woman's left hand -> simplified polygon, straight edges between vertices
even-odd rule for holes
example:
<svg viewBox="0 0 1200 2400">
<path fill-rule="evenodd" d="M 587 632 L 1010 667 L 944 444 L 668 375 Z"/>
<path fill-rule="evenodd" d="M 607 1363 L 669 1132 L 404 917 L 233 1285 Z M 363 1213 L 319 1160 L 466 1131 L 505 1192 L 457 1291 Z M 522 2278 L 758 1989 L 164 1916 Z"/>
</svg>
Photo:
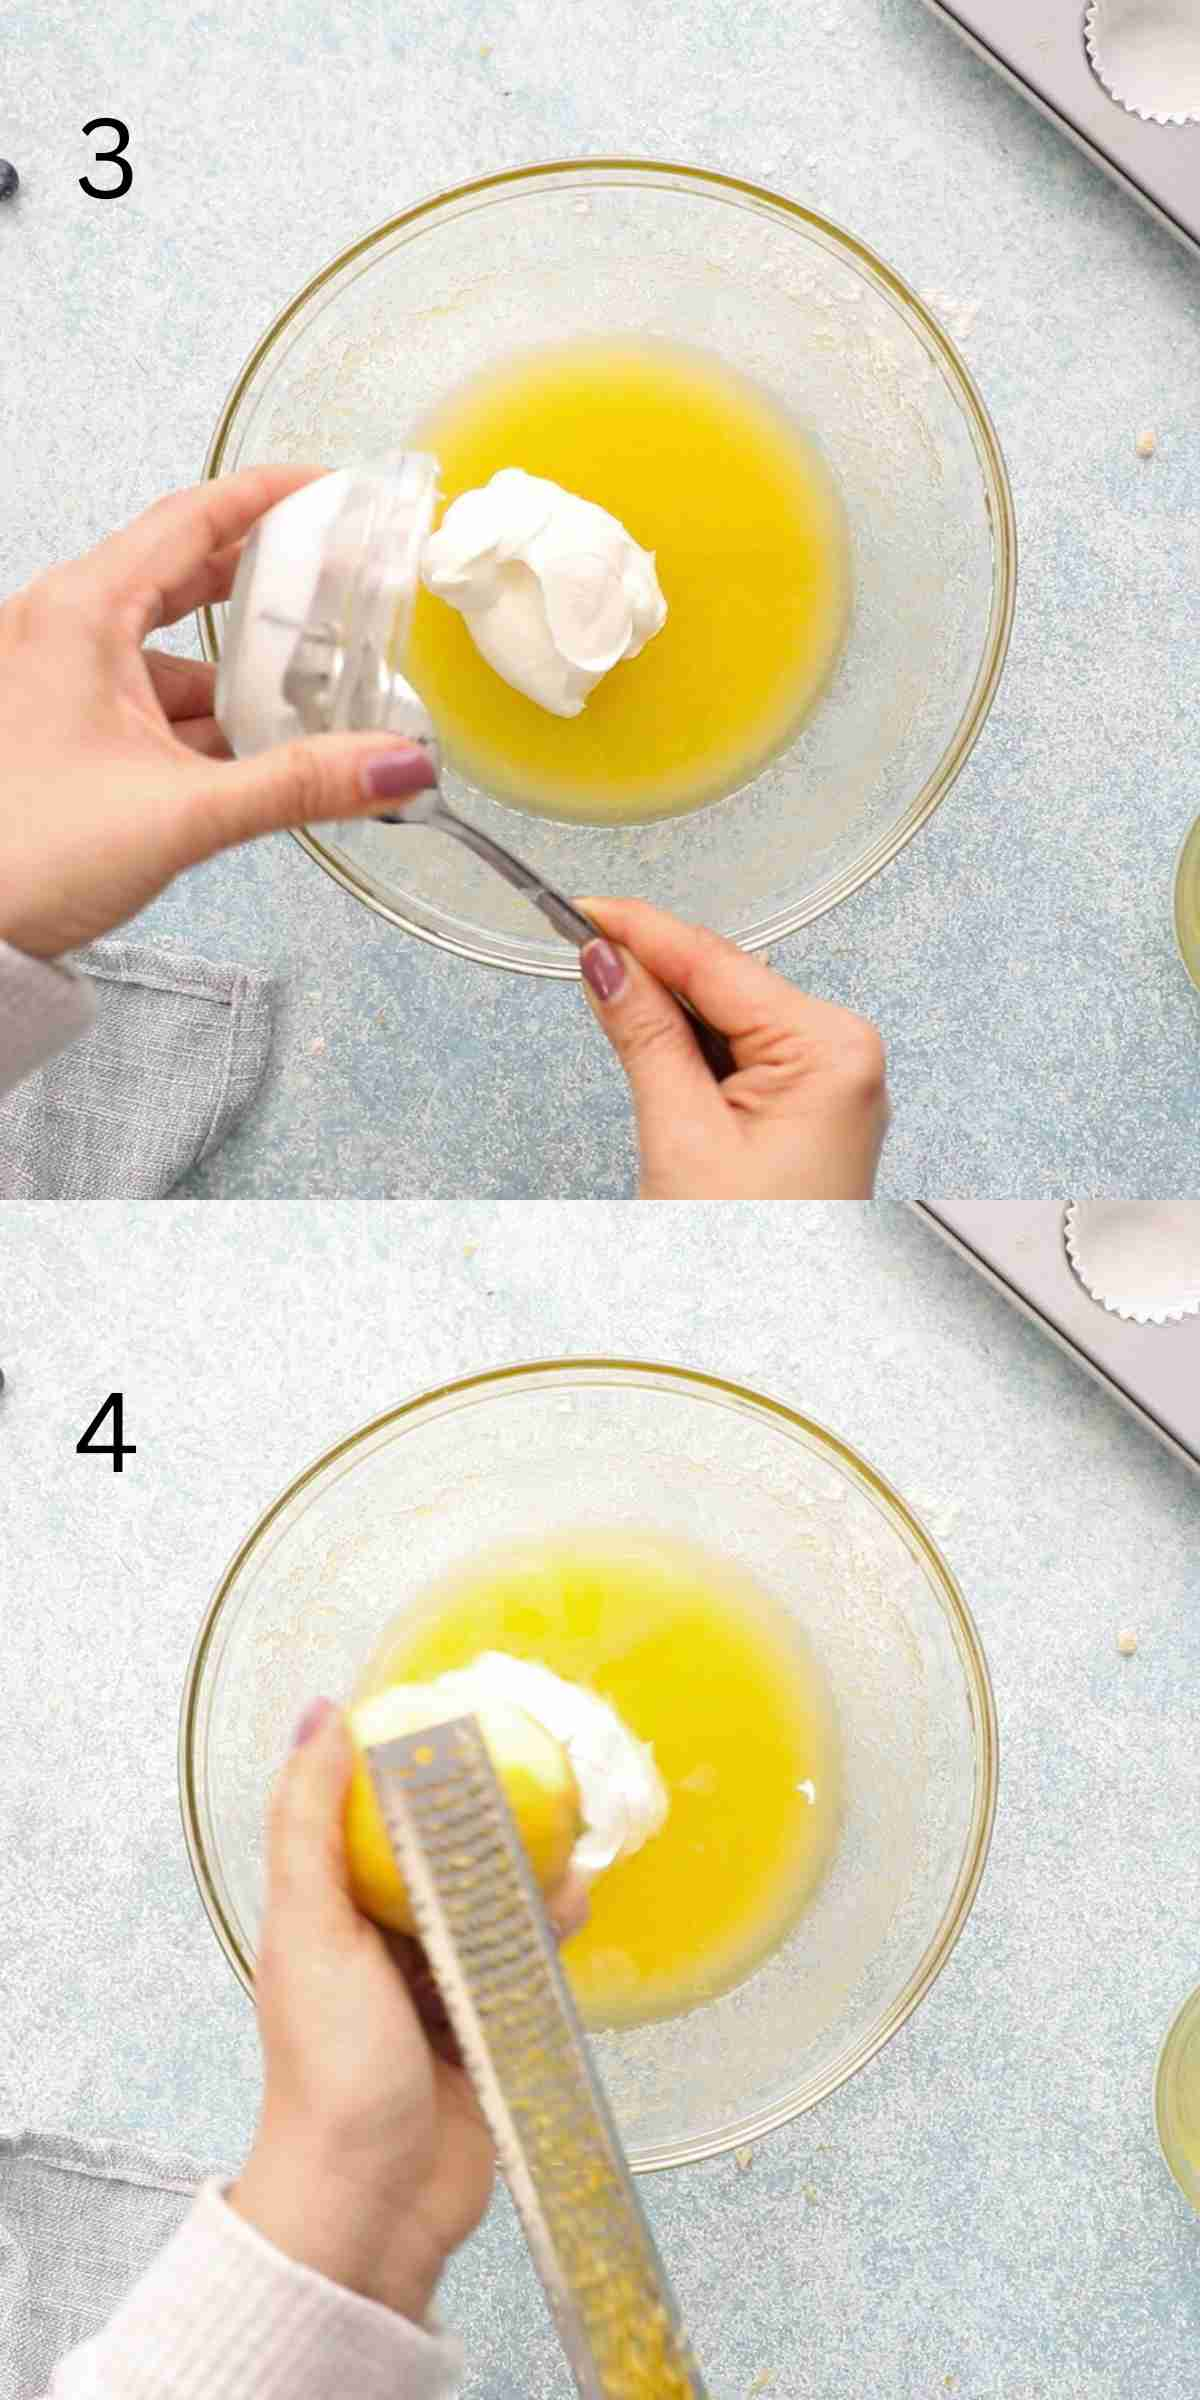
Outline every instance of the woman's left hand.
<svg viewBox="0 0 1200 2400">
<path fill-rule="evenodd" d="M 587 997 L 626 1071 L 637 1117 L 642 1197 L 680 1199 L 870 1199 L 889 1113 L 883 1044 L 875 1026 L 852 1011 L 799 990 L 784 977 L 719 935 L 636 900 L 588 900 L 583 904 L 609 937 L 589 943 L 580 954 Z M 702 1056 L 674 993 L 685 997 L 729 1041 L 735 1071 L 718 1084 Z"/>
</svg>

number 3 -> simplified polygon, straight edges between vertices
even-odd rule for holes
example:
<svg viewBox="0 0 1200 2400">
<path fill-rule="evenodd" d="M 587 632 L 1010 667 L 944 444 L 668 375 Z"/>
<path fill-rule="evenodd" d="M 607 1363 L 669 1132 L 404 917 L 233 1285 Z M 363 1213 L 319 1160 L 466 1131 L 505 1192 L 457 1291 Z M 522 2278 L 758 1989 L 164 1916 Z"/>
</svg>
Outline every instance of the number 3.
<svg viewBox="0 0 1200 2400">
<path fill-rule="evenodd" d="M 98 117 L 89 121 L 81 130 L 88 137 L 101 130 L 110 130 L 118 137 L 113 148 L 96 152 L 96 163 L 111 162 L 117 164 L 121 179 L 113 188 L 98 187 L 87 177 L 78 178 L 81 188 L 90 196 L 105 200 L 123 196 L 130 188 L 133 180 L 132 167 L 123 154 L 130 140 L 130 131 L 122 121 L 105 117 Z"/>
</svg>

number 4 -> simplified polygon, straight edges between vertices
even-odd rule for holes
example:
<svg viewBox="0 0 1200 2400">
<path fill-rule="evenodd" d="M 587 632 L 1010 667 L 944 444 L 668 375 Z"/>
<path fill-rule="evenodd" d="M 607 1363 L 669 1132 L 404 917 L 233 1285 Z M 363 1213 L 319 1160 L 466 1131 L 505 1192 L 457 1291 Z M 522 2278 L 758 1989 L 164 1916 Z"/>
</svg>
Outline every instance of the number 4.
<svg viewBox="0 0 1200 2400">
<path fill-rule="evenodd" d="M 111 1392 L 76 1445 L 76 1454 L 99 1455 L 111 1455 L 114 1472 L 123 1472 L 124 1456 L 136 1454 L 136 1445 L 124 1443 L 123 1434 L 123 1393 Z M 105 1442 L 94 1440 L 110 1413 L 112 1418 L 112 1440 Z"/>
</svg>

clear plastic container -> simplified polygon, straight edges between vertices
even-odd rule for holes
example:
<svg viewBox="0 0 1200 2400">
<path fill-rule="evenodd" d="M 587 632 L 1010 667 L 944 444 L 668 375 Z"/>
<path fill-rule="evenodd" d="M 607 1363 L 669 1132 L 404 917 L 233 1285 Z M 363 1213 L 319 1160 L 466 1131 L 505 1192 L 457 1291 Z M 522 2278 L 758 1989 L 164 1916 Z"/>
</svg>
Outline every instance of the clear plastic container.
<svg viewBox="0 0 1200 2400">
<path fill-rule="evenodd" d="M 437 460 L 421 452 L 404 452 L 365 467 L 344 469 L 302 487 L 262 517 L 246 543 L 231 596 L 217 678 L 215 714 L 234 752 L 244 756 L 297 736 L 340 730 L 390 730 L 435 747 L 435 729 L 423 702 L 398 667 L 405 654 L 424 543 L 431 526 L 437 492 Z"/>
</svg>

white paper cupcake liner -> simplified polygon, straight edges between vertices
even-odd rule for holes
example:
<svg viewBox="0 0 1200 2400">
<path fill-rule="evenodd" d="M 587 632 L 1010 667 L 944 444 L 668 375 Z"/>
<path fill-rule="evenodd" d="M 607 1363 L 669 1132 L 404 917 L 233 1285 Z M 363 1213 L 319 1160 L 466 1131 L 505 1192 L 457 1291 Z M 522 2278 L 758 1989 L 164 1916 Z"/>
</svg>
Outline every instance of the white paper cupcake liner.
<svg viewBox="0 0 1200 2400">
<path fill-rule="evenodd" d="M 1162 126 L 1200 122 L 1200 0 L 1090 0 L 1084 19 L 1084 36 L 1090 62 L 1103 87 L 1127 112 Z"/>
<path fill-rule="evenodd" d="M 1109 1312 L 1140 1324 L 1164 1324 L 1200 1314 L 1200 1201 L 1156 1202 L 1094 1201 L 1068 1204 L 1064 1219 L 1064 1239 L 1071 1266 L 1090 1297 Z"/>
</svg>

